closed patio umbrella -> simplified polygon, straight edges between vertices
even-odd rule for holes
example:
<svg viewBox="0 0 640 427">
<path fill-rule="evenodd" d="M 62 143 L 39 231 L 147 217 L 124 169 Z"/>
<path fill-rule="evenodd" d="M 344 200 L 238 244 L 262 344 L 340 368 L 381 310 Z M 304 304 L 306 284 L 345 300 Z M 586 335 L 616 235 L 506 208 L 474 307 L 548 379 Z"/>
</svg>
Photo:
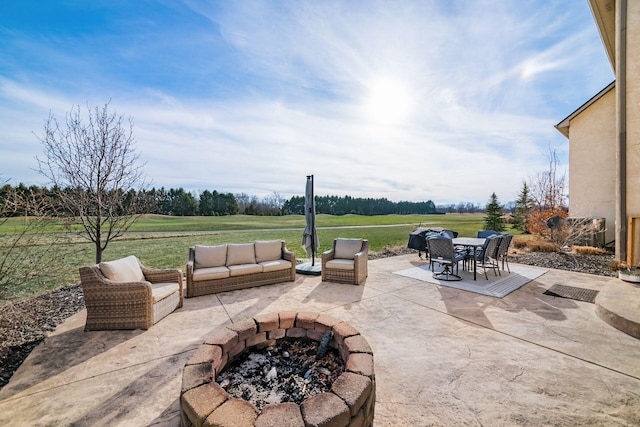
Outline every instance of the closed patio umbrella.
<svg viewBox="0 0 640 427">
<path fill-rule="evenodd" d="M 315 213 L 314 186 L 314 176 L 310 174 L 307 178 L 305 193 L 305 208 L 304 206 L 306 224 L 304 229 L 301 243 L 307 255 L 311 257 L 311 262 L 299 264 L 296 268 L 296 272 L 303 274 L 319 275 L 321 272 L 321 265 L 315 266 L 315 258 L 316 252 L 319 247 L 319 243 L 315 223 Z"/>
</svg>

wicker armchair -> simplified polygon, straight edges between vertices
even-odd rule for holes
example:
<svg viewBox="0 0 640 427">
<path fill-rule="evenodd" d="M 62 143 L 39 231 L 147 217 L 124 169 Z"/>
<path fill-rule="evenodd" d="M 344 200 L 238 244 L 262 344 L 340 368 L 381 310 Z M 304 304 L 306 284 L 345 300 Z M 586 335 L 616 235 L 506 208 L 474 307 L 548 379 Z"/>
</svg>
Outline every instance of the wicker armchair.
<svg viewBox="0 0 640 427">
<path fill-rule="evenodd" d="M 322 254 L 322 267 L 321 272 L 323 281 L 335 282 L 359 285 L 364 282 L 368 274 L 368 240 L 360 239 L 345 239 L 339 238 L 334 240 L 332 249 Z"/>
<path fill-rule="evenodd" d="M 147 329 L 183 305 L 183 283 L 181 270 L 177 269 L 158 270 L 144 267 L 134 255 L 118 260 L 79 268 L 87 313 L 85 330 Z"/>
</svg>

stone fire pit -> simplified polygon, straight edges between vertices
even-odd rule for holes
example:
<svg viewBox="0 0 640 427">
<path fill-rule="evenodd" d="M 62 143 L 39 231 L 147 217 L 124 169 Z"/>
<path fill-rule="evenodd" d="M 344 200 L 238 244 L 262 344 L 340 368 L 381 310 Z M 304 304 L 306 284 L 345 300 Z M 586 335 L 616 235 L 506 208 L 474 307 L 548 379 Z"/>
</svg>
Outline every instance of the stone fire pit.
<svg viewBox="0 0 640 427">
<path fill-rule="evenodd" d="M 373 355 L 370 346 L 358 331 L 347 323 L 328 315 L 309 312 L 286 311 L 278 313 L 262 314 L 215 330 L 196 351 L 184 367 L 181 396 L 182 426 L 301 426 L 371 426 L 373 422 L 375 401 L 375 381 Z M 261 411 L 247 401 L 231 397 L 215 380 L 218 374 L 239 355 L 253 347 L 262 348 L 274 345 L 278 339 L 306 337 L 319 342 L 327 330 L 334 332 L 330 346 L 337 349 L 345 363 L 345 370 L 334 382 L 330 392 L 323 392 L 307 399 L 299 405 L 292 403 L 269 404 Z"/>
</svg>

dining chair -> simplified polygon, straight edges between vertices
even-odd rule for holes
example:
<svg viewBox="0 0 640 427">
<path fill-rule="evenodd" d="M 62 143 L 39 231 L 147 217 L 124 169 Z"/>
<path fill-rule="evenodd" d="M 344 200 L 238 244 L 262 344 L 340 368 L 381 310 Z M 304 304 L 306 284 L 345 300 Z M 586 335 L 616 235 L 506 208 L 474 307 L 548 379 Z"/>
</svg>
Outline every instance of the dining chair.
<svg viewBox="0 0 640 427">
<path fill-rule="evenodd" d="M 456 268 L 456 273 L 458 273 L 458 263 L 464 259 L 464 253 L 456 252 L 453 245 L 452 239 L 442 236 L 434 236 L 427 240 L 431 264 L 436 263 L 443 265 L 444 269 L 438 273 L 432 267 L 433 273 L 432 277 L 440 280 L 449 281 L 458 281 L 463 279 L 458 274 L 454 274 L 453 270 L 454 264 Z"/>
<path fill-rule="evenodd" d="M 513 236 L 510 234 L 504 234 L 501 236 L 501 240 L 497 250 L 497 255 L 496 259 L 501 260 L 502 264 L 502 269 L 504 272 L 506 262 L 507 270 L 510 274 L 510 270 L 508 260 L 508 253 L 509 249 Z"/>
<path fill-rule="evenodd" d="M 477 255 L 476 262 L 483 270 L 486 278 L 488 281 L 487 269 L 492 268 L 496 277 L 499 273 L 497 258 L 498 250 L 502 237 L 497 234 L 487 237 L 485 243 Z"/>
<path fill-rule="evenodd" d="M 492 230 L 481 230 L 477 232 L 477 238 L 486 238 L 491 236 L 500 234 L 499 232 Z"/>
</svg>

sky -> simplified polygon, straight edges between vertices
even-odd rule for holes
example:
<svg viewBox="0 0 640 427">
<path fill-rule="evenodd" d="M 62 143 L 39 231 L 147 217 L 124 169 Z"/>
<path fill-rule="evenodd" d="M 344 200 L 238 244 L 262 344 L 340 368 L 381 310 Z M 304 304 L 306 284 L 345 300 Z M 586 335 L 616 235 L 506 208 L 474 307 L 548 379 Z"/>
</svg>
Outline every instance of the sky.
<svg viewBox="0 0 640 427">
<path fill-rule="evenodd" d="M 151 186 L 199 192 L 205 190 L 268 197 L 304 196 L 306 176 L 314 174 L 315 194 L 389 199 L 393 201 L 432 201 L 437 204 L 469 202 L 485 205 L 494 191 L 502 204 L 516 199 L 524 183 L 549 168 L 550 149 L 558 154 L 561 172 L 568 171 L 568 140 L 553 127 L 615 78 L 586 0 L 255 1 L 143 0 L 11 0 L 0 2 L 0 180 L 15 184 L 49 184 L 37 171 L 36 156 L 43 158 L 42 131 L 49 113 L 62 122 L 71 109 L 109 105 L 109 111 L 134 120 L 135 149 Z"/>
</svg>

